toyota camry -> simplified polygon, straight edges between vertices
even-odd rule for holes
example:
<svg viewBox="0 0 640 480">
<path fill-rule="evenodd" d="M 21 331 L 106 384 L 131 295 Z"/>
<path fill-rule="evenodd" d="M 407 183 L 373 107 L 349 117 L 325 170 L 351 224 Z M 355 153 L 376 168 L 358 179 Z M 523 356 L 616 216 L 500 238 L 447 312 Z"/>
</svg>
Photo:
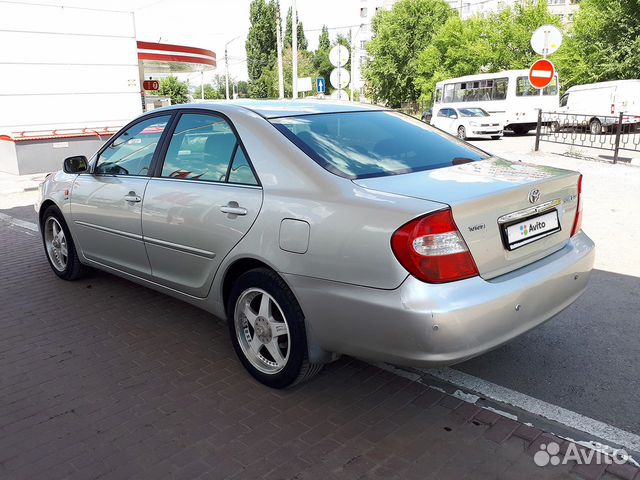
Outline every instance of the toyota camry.
<svg viewBox="0 0 640 480">
<path fill-rule="evenodd" d="M 594 244 L 582 230 L 582 178 L 579 172 L 500 159 L 411 117 L 384 108 L 327 101 L 249 101 L 177 105 L 144 114 L 121 129 L 91 159 L 81 156 L 67 158 L 61 171 L 49 175 L 43 183 L 37 209 L 45 252 L 54 273 L 65 281 L 80 278 L 88 267 L 101 269 L 193 304 L 228 322 L 231 339 L 239 359 L 255 379 L 280 389 L 315 375 L 324 364 L 346 354 L 374 361 L 421 367 L 454 364 L 491 350 L 543 323 L 572 303 L 585 290 L 594 261 Z"/>
</svg>

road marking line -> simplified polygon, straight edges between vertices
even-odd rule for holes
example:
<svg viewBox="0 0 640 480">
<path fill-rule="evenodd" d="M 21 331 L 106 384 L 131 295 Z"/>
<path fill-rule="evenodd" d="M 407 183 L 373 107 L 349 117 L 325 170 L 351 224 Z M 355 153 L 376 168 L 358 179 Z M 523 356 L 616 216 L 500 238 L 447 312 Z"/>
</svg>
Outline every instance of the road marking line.
<svg viewBox="0 0 640 480">
<path fill-rule="evenodd" d="M 586 416 L 546 402 L 454 369 L 446 368 L 422 369 L 423 372 L 439 379 L 480 394 L 485 397 L 499 402 L 511 405 L 531 413 L 562 424 L 623 447 L 635 452 L 640 451 L 640 436 Z"/>
<path fill-rule="evenodd" d="M 30 222 L 18 219 L 15 218 L 0 212 L 0 220 L 2 220 L 19 227 L 36 232 L 40 231 L 36 223 Z"/>
</svg>

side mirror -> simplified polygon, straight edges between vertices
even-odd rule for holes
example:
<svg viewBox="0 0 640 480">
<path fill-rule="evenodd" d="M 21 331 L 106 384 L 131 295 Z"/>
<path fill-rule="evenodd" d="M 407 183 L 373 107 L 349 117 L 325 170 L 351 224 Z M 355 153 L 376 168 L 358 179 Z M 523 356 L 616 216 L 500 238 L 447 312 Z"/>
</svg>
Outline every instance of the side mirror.
<svg viewBox="0 0 640 480">
<path fill-rule="evenodd" d="M 84 172 L 88 171 L 88 162 L 86 156 L 72 156 L 65 159 L 63 163 L 63 169 L 65 173 L 75 174 Z"/>
</svg>

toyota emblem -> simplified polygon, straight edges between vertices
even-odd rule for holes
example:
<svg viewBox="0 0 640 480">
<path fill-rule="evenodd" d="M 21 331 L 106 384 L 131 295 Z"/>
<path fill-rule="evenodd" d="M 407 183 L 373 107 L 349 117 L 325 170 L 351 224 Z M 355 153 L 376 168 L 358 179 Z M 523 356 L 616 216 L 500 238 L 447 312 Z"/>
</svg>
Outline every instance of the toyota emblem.
<svg viewBox="0 0 640 480">
<path fill-rule="evenodd" d="M 529 194 L 528 199 L 531 204 L 536 203 L 540 198 L 540 193 L 539 189 L 534 189 L 529 192 Z"/>
</svg>

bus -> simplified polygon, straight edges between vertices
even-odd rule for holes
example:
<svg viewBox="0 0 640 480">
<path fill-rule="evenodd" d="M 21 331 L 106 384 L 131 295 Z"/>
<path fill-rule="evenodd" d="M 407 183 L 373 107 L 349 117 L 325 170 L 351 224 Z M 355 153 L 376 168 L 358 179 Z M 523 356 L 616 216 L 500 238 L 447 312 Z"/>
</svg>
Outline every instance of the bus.
<svg viewBox="0 0 640 480">
<path fill-rule="evenodd" d="M 538 110 L 549 111 L 555 111 L 559 105 L 559 84 L 557 74 L 549 86 L 540 90 L 531 86 L 528 77 L 528 70 L 509 70 L 495 73 L 472 75 L 440 81 L 436 85 L 433 116 L 437 114 L 436 110 L 443 108 L 470 107 L 482 108 L 490 114 L 501 117 L 505 127 L 511 130 L 518 135 L 523 135 L 537 126 Z"/>
</svg>

